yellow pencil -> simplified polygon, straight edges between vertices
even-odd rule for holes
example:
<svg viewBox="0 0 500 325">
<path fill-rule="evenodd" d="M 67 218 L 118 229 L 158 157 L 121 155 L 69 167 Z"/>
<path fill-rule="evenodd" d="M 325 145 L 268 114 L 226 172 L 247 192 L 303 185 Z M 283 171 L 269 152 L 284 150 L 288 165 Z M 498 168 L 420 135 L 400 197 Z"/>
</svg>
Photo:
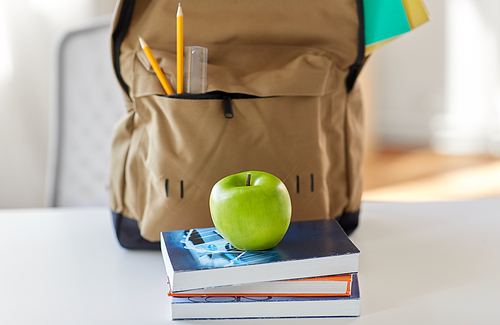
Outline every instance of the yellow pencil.
<svg viewBox="0 0 500 325">
<path fill-rule="evenodd" d="M 179 94 L 183 93 L 184 85 L 184 59 L 183 24 L 183 13 L 182 8 L 179 2 L 178 9 L 176 18 L 177 24 L 177 93 Z"/>
<path fill-rule="evenodd" d="M 140 44 L 156 74 L 167 95 L 171 95 L 174 94 L 174 93 L 163 72 L 159 66 L 157 61 L 152 53 L 150 48 L 146 42 L 139 36 L 138 36 Z"/>
</svg>

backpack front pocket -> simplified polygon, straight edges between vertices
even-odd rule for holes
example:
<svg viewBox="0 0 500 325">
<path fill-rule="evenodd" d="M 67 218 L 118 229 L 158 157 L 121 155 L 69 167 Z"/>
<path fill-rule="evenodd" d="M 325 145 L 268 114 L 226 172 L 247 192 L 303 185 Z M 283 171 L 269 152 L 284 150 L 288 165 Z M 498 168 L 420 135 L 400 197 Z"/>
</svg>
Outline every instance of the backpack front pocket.
<svg viewBox="0 0 500 325">
<path fill-rule="evenodd" d="M 148 137 L 146 153 L 142 162 L 145 173 L 144 189 L 136 189 L 145 195 L 146 204 L 141 222 L 141 233 L 144 238 L 158 241 L 158 229 L 167 230 L 212 226 L 208 205 L 211 188 L 220 179 L 228 175 L 249 170 L 260 170 L 274 174 L 286 184 L 292 199 L 292 220 L 316 219 L 340 215 L 347 204 L 346 187 L 346 165 L 344 128 L 345 112 L 345 90 L 330 86 L 344 81 L 346 72 L 339 70 L 325 54 L 316 54 L 317 50 L 301 51 L 288 49 L 286 53 L 291 59 L 279 67 L 264 69 L 246 76 L 240 71 L 213 66 L 214 75 L 227 75 L 223 81 L 209 78 L 209 90 L 208 94 L 164 96 L 152 93 L 152 88 L 136 85 L 135 109 Z M 139 65 L 142 70 L 140 80 L 155 81 L 143 73 L 148 71 Z M 247 80 L 246 84 L 235 84 L 235 80 Z M 228 104 L 232 114 L 228 114 Z"/>
</svg>

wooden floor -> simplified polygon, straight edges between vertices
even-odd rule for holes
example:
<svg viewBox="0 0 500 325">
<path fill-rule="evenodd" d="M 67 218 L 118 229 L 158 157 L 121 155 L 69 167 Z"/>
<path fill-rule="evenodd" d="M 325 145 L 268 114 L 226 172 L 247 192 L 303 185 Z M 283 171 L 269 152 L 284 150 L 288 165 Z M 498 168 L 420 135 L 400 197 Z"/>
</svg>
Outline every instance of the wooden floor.
<svg viewBox="0 0 500 325">
<path fill-rule="evenodd" d="M 363 200 L 368 201 L 426 201 L 472 199 L 476 198 L 500 196 L 500 158 L 489 156 L 453 156 L 441 155 L 428 150 L 382 150 L 369 155 L 365 158 L 364 169 L 364 189 Z"/>
</svg>

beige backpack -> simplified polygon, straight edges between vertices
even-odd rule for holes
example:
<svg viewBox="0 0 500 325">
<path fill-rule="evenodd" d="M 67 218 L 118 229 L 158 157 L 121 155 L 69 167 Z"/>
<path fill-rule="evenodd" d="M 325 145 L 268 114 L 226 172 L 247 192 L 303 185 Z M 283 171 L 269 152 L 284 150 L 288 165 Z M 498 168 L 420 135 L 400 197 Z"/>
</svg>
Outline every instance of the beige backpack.
<svg viewBox="0 0 500 325">
<path fill-rule="evenodd" d="M 117 78 L 124 91 L 127 102 L 127 112 L 115 127 L 112 149 L 110 183 L 110 202 L 118 238 L 122 246 L 129 248 L 158 248 L 159 232 L 213 226 L 208 204 L 211 189 L 217 181 L 228 175 L 250 170 L 266 171 L 279 177 L 288 188 L 292 203 L 292 221 L 310 219 L 337 218 L 348 234 L 357 227 L 362 186 L 361 168 L 362 152 L 363 116 L 359 90 L 355 82 L 364 60 L 364 37 L 362 0 L 266 0 L 239 1 L 229 0 L 183 0 L 184 24 L 184 44 L 208 47 L 208 74 L 207 93 L 166 95 L 138 41 L 138 34 L 148 43 L 167 79 L 175 91 L 176 79 L 176 16 L 178 1 L 164 0 L 120 0 L 114 17 L 112 36 L 112 55 Z"/>
</svg>

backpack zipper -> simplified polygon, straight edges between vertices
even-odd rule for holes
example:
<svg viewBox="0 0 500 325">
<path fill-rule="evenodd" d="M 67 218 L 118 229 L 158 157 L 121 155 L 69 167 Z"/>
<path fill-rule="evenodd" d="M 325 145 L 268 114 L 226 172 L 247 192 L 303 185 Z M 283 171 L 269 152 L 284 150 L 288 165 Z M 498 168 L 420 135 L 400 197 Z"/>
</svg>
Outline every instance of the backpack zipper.
<svg viewBox="0 0 500 325">
<path fill-rule="evenodd" d="M 221 91 L 212 91 L 212 92 L 197 94 L 188 94 L 188 93 L 168 95 L 168 96 L 164 95 L 165 97 L 174 98 L 184 99 L 201 100 L 223 100 L 223 108 L 224 116 L 229 119 L 234 117 L 234 112 L 232 106 L 232 99 L 237 99 L 264 98 L 258 96 L 246 94 L 238 93 L 229 93 Z"/>
</svg>

